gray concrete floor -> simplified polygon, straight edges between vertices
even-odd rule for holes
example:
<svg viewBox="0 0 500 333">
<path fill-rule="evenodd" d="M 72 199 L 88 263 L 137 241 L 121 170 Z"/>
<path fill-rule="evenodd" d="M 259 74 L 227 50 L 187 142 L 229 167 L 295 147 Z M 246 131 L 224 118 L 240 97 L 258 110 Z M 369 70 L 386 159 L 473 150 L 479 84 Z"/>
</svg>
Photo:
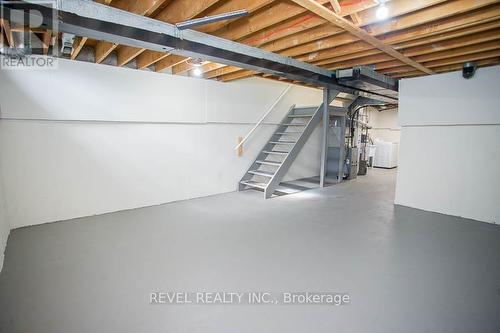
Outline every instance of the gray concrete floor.
<svg viewBox="0 0 500 333">
<path fill-rule="evenodd" d="M 0 331 L 49 333 L 96 332 L 330 332 L 500 332 L 500 227 L 393 205 L 395 171 L 371 170 L 370 175 L 334 186 L 266 200 L 257 192 L 233 193 L 134 210 L 14 230 L 9 239 L 3 271 L 0 276 Z M 151 291 L 332 291 L 350 293 L 351 304 L 339 307 L 324 305 L 149 305 Z"/>
</svg>

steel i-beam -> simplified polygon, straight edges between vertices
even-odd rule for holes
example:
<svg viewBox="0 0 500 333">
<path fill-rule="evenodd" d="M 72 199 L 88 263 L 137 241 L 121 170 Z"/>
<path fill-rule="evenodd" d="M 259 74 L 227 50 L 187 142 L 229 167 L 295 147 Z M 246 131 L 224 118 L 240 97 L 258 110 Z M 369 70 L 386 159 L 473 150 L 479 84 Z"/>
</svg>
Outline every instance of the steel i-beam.
<svg viewBox="0 0 500 333">
<path fill-rule="evenodd" d="M 367 97 L 390 103 L 398 102 L 394 97 L 347 86 L 339 83 L 335 77 L 336 73 L 326 69 L 260 49 L 192 30 L 180 30 L 174 25 L 124 11 L 87 0 L 58 0 L 56 9 L 50 8 L 35 2 L 26 1 L 20 2 L 1 1 L 2 15 L 9 19 L 11 10 L 29 11 L 30 15 L 36 16 L 47 26 L 58 25 L 58 31 L 124 45 L 175 54 L 188 57 L 201 58 L 205 60 L 278 76 L 335 90 L 340 92 Z"/>
</svg>

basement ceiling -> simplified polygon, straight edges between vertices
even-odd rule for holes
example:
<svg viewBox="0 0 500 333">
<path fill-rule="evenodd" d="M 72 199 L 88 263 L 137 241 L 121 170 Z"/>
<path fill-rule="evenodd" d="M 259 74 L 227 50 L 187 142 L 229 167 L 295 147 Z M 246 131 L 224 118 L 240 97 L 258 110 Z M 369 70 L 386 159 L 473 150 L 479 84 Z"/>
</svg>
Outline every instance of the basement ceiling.
<svg viewBox="0 0 500 333">
<path fill-rule="evenodd" d="M 385 2 L 389 16 L 384 19 L 377 18 L 380 0 L 316 0 L 333 14 L 333 20 L 319 16 L 318 12 L 305 8 L 308 1 L 256 0 L 205 0 L 201 1 L 177 0 L 102 0 L 103 4 L 170 23 L 176 23 L 196 18 L 244 9 L 250 12 L 248 16 L 227 21 L 216 22 L 196 28 L 196 30 L 287 56 L 331 70 L 350 68 L 359 65 L 371 65 L 377 72 L 396 78 L 412 77 L 459 70 L 464 62 L 473 61 L 480 67 L 500 64 L 500 0 L 455 0 L 451 1 L 435 0 L 394 0 Z M 259 73 L 230 66 L 187 58 L 176 55 L 89 39 L 84 36 L 78 36 L 75 41 L 72 59 L 84 59 L 83 50 L 91 50 L 95 62 L 171 73 L 175 75 L 195 76 L 223 81 L 230 81 L 255 76 L 284 81 L 288 80 L 268 74 Z M 334 22 L 337 16 L 345 18 L 340 25 Z"/>
</svg>

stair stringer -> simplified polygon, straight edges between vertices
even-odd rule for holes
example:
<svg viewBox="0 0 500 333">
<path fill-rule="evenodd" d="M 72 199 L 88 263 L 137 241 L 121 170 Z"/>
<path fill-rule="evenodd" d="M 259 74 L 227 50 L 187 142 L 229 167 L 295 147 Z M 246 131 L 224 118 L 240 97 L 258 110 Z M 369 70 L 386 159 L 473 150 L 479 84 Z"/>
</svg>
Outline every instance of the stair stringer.
<svg viewBox="0 0 500 333">
<path fill-rule="evenodd" d="M 293 146 L 289 153 L 278 168 L 264 190 L 266 199 L 271 197 L 279 185 L 285 175 L 290 168 L 292 164 L 307 141 L 316 127 L 319 123 L 322 117 L 322 103 L 316 110 L 311 118 L 307 124 L 303 132 L 300 136 L 297 141 Z M 291 112 L 294 110 L 292 108 Z M 282 126 L 285 128 L 287 126 Z M 279 132 L 278 130 L 275 132 Z"/>
<path fill-rule="evenodd" d="M 265 159 L 268 156 L 262 151 L 271 150 L 277 145 L 269 142 L 279 140 L 280 135 L 276 134 L 277 133 L 285 131 L 287 127 L 283 125 L 288 118 L 288 116 L 295 110 L 295 105 L 292 105 L 281 121 L 277 128 L 273 133 L 270 138 L 266 143 L 266 145 L 262 148 L 257 156 L 249 167 L 246 171 L 244 175 L 240 180 L 238 187 L 239 191 L 245 190 L 246 186 L 240 182 L 249 180 L 254 176 L 248 172 L 259 168 L 260 166 L 256 161 Z"/>
</svg>

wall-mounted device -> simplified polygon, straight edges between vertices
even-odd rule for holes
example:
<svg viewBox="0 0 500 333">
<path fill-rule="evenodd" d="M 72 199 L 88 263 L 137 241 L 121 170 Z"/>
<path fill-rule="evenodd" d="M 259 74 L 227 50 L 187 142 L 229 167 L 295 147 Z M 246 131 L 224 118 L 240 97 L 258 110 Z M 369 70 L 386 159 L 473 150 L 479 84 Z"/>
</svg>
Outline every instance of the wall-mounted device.
<svg viewBox="0 0 500 333">
<path fill-rule="evenodd" d="M 75 39 L 75 35 L 66 33 L 64 33 L 62 34 L 61 43 L 61 53 L 66 56 L 70 56 L 72 52 L 73 48 L 74 41 Z"/>
<path fill-rule="evenodd" d="M 465 79 L 469 79 L 473 77 L 476 71 L 477 66 L 476 65 L 474 62 L 466 62 L 463 66 L 463 76 Z"/>
</svg>

